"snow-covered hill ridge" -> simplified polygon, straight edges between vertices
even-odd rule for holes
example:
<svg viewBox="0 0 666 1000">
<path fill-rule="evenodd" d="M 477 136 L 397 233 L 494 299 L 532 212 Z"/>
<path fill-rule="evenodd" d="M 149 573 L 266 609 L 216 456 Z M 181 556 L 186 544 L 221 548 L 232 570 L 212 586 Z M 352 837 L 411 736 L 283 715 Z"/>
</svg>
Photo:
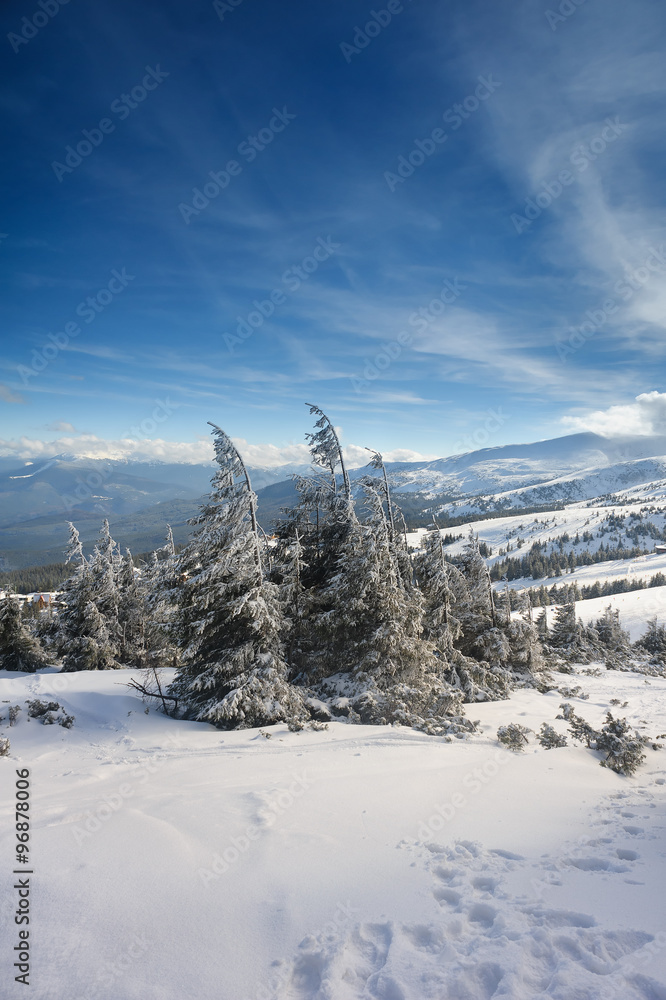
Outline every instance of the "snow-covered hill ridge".
<svg viewBox="0 0 666 1000">
<path fill-rule="evenodd" d="M 485 449 L 417 465 L 392 463 L 387 464 L 395 490 L 402 492 L 421 492 L 454 496 L 518 493 L 527 489 L 580 478 L 609 469 L 605 488 L 585 495 L 594 496 L 643 481 L 630 477 L 637 475 L 652 479 L 666 477 L 666 466 L 659 466 L 660 456 L 666 455 L 666 438 L 662 436 L 617 438 L 612 439 L 586 433 L 523 445 L 511 445 Z M 624 468 L 644 459 L 656 459 L 657 468 L 664 470 L 650 476 L 648 465 L 643 471 L 631 472 Z M 544 494 L 544 499 L 521 502 L 521 506 L 544 503 L 557 499 L 573 500 L 585 498 L 564 492 L 559 496 Z"/>
<path fill-rule="evenodd" d="M 608 497 L 609 504 L 617 502 L 615 494 L 624 493 L 627 497 L 627 502 L 639 502 L 653 496 L 663 496 L 666 492 L 666 456 L 657 456 L 607 466 L 589 468 L 524 488 L 518 488 L 441 505 L 436 510 L 451 515 L 473 514 L 525 507 L 537 507 L 558 503 L 569 503 Z"/>
</svg>

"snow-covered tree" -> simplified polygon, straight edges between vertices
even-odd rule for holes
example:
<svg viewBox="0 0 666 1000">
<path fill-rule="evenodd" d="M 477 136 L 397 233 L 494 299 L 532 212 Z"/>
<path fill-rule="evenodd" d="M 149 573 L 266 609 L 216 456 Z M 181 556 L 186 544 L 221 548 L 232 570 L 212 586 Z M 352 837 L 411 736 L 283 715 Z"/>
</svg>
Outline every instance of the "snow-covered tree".
<svg viewBox="0 0 666 1000">
<path fill-rule="evenodd" d="M 469 536 L 462 553 L 461 566 L 467 585 L 469 593 L 469 609 L 471 613 L 490 619 L 490 623 L 493 627 L 497 626 L 498 621 L 493 590 L 489 570 L 480 550 L 478 537 L 470 526 Z"/>
<path fill-rule="evenodd" d="M 307 403 L 311 414 L 316 414 L 318 418 L 315 424 L 316 431 L 306 434 L 314 464 L 326 470 L 330 474 L 334 490 L 336 486 L 336 469 L 338 464 L 340 465 L 343 483 L 343 489 L 347 499 L 351 498 L 351 488 L 343 457 L 342 450 L 337 433 L 329 417 L 316 405 Z"/>
<path fill-rule="evenodd" d="M 571 595 L 569 600 L 557 607 L 555 614 L 548 641 L 550 649 L 567 658 L 576 658 L 587 660 L 590 655 L 590 637 L 586 635 L 583 625 L 576 617 L 576 608 L 575 601 Z"/>
<path fill-rule="evenodd" d="M 666 627 L 659 624 L 656 615 L 648 621 L 646 630 L 644 634 L 635 644 L 637 648 L 642 649 L 653 656 L 661 659 L 666 658 Z"/>
<path fill-rule="evenodd" d="M 215 455 L 219 468 L 212 479 L 212 491 L 200 513 L 192 522 L 198 529 L 179 561 L 183 578 L 179 615 L 179 623 L 184 659 L 169 693 L 179 698 L 187 716 L 225 728 L 247 728 L 295 718 L 303 714 L 301 693 L 288 683 L 283 644 L 284 625 L 277 586 L 264 578 L 256 517 L 256 499 L 243 460 L 229 437 L 214 424 Z"/>
<path fill-rule="evenodd" d="M 167 524 L 167 534 L 165 544 L 153 552 L 147 564 L 141 568 L 141 581 L 139 588 L 144 600 L 145 612 L 145 644 L 148 660 L 154 666 L 164 665 L 175 666 L 178 661 L 178 638 L 176 632 L 176 620 L 181 584 L 182 569 L 180 568 L 173 537 L 171 526 Z"/>
<path fill-rule="evenodd" d="M 537 631 L 542 642 L 548 642 L 549 638 L 548 616 L 545 607 L 544 607 L 539 614 L 536 621 Z"/>
<path fill-rule="evenodd" d="M 471 618 L 469 589 L 464 576 L 458 567 L 446 560 L 440 530 L 436 526 L 425 537 L 424 549 L 416 558 L 417 579 L 424 599 L 424 637 L 434 643 L 443 678 L 469 702 L 506 697 L 509 689 L 507 675 L 497 666 L 493 667 L 487 662 L 466 655 L 461 649 L 467 647 L 462 620 L 469 622 Z M 490 625 L 489 619 L 484 622 L 486 627 Z"/>
<path fill-rule="evenodd" d="M 613 610 L 610 604 L 604 609 L 603 616 L 595 621 L 594 628 L 599 642 L 610 655 L 610 659 L 620 661 L 631 656 L 631 646 L 629 633 L 623 629 L 620 623 L 620 615 L 618 609 Z"/>
<path fill-rule="evenodd" d="M 58 618 L 58 647 L 63 659 L 63 671 L 110 669 L 116 667 L 114 642 L 109 633 L 104 616 L 99 611 L 94 600 L 94 579 L 89 561 L 85 558 L 77 529 L 69 523 L 70 535 L 66 561 L 74 565 L 74 573 L 64 584 L 61 599 L 65 606 L 60 612 Z"/>
<path fill-rule="evenodd" d="M 12 671 L 34 672 L 40 668 L 46 666 L 47 661 L 38 641 L 28 628 L 22 617 L 20 604 L 15 595 L 10 594 L 0 601 L 0 669 Z"/>
<path fill-rule="evenodd" d="M 461 697 L 444 678 L 433 644 L 422 637 L 423 603 L 419 589 L 404 587 L 399 576 L 381 491 L 370 477 L 362 482 L 368 518 L 362 522 L 354 519 L 340 548 L 335 573 L 321 593 L 318 607 L 313 616 L 313 629 L 318 641 L 314 643 L 315 678 L 323 679 L 320 690 L 330 693 L 336 690 L 349 696 L 362 721 L 382 722 L 395 721 L 435 731 L 446 731 L 448 717 L 460 711 Z"/>
<path fill-rule="evenodd" d="M 290 669 L 291 676 L 298 675 L 303 666 L 306 649 L 306 622 L 308 610 L 308 597 L 303 581 L 307 566 L 304 561 L 304 547 L 297 527 L 292 538 L 282 539 L 278 546 L 278 572 L 280 580 L 279 591 L 285 622 L 285 635 L 286 659 Z"/>
<path fill-rule="evenodd" d="M 121 560 L 119 569 L 117 595 L 117 620 L 118 626 L 119 660 L 125 665 L 132 666 L 136 665 L 140 666 L 144 665 L 149 647 L 149 634 L 148 611 L 145 591 L 136 572 L 130 550 L 128 548 Z"/>
<path fill-rule="evenodd" d="M 460 570 L 446 560 L 441 532 L 436 526 L 425 535 L 423 550 L 416 557 L 417 578 L 424 598 L 424 635 L 432 641 L 442 657 L 448 658 L 453 650 L 455 641 L 459 639 L 462 633 L 461 623 L 455 613 L 457 601 L 456 592 L 462 597 L 463 603 L 469 599 L 469 591 Z M 451 578 L 455 578 L 457 584 L 456 591 L 452 588 Z"/>
<path fill-rule="evenodd" d="M 104 621 L 108 632 L 115 643 L 119 643 L 118 606 L 119 595 L 118 589 L 122 566 L 122 558 L 119 547 L 111 536 L 108 519 L 104 520 L 90 560 L 90 571 L 92 595 L 95 604 Z"/>
</svg>

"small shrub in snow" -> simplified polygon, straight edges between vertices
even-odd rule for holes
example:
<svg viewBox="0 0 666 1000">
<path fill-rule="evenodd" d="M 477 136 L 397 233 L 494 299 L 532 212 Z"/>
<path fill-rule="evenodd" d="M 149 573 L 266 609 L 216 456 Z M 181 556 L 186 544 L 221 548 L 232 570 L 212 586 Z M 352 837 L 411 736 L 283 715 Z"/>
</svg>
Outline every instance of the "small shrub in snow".
<svg viewBox="0 0 666 1000">
<path fill-rule="evenodd" d="M 615 698 L 614 698 L 610 700 L 610 704 L 614 706 L 627 707 L 628 703 L 627 701 L 621 703 L 619 699 Z"/>
<path fill-rule="evenodd" d="M 531 731 L 517 723 L 510 723 L 509 725 L 500 727 L 497 732 L 497 737 L 500 742 L 509 749 L 515 751 L 522 751 L 528 742 L 527 734 Z"/>
<path fill-rule="evenodd" d="M 556 718 L 561 719 L 565 721 L 569 721 L 572 717 L 576 717 L 572 706 L 570 703 L 563 703 L 559 706 L 562 711 Z"/>
<path fill-rule="evenodd" d="M 579 685 L 572 688 L 562 687 L 557 689 L 558 693 L 567 698 L 577 698 L 580 700 L 589 700 L 589 694 L 584 693 Z"/>
<path fill-rule="evenodd" d="M 9 711 L 9 718 L 10 726 L 14 726 L 17 720 L 19 712 L 22 710 L 18 704 L 14 706 L 10 706 Z"/>
<path fill-rule="evenodd" d="M 35 718 L 41 718 L 47 713 L 57 711 L 60 707 L 59 703 L 55 702 L 43 702 L 38 699 L 34 699 L 26 702 L 28 709 L 28 716 Z"/>
<path fill-rule="evenodd" d="M 301 732 L 305 727 L 305 723 L 297 719 L 289 720 L 288 727 L 289 731 L 294 732 Z"/>
<path fill-rule="evenodd" d="M 8 738 L 4 737 L 0 737 L 0 756 L 5 756 L 9 754 L 10 746 L 10 742 Z"/>
<path fill-rule="evenodd" d="M 43 702 L 38 699 L 34 699 L 26 702 L 28 709 L 28 717 L 33 718 L 40 719 L 44 725 L 49 725 L 57 723 L 68 729 L 72 727 L 75 721 L 75 717 L 67 714 L 62 706 L 56 702 Z"/>
<path fill-rule="evenodd" d="M 603 672 L 600 668 L 596 667 L 594 668 L 584 669 L 582 672 L 585 676 L 598 677 L 602 676 Z"/>
<path fill-rule="evenodd" d="M 546 723 L 543 723 L 537 735 L 538 742 L 546 749 L 551 749 L 563 747 L 567 745 L 567 739 L 565 735 L 560 735 L 553 727 Z"/>
<path fill-rule="evenodd" d="M 310 729 L 318 732 L 323 731 L 330 729 L 328 723 L 324 723 L 313 719 L 309 726 Z"/>
<path fill-rule="evenodd" d="M 607 753 L 606 759 L 600 762 L 602 766 L 608 767 L 617 773 L 632 775 L 645 759 L 643 748 L 647 740 L 636 731 L 632 731 L 626 719 L 614 719 L 609 711 L 601 731 L 597 735 L 596 748 Z"/>
<path fill-rule="evenodd" d="M 599 734 L 583 718 L 571 712 L 568 718 L 569 728 L 572 738 L 580 742 L 584 742 L 588 748 L 596 748 L 596 741 Z"/>
</svg>

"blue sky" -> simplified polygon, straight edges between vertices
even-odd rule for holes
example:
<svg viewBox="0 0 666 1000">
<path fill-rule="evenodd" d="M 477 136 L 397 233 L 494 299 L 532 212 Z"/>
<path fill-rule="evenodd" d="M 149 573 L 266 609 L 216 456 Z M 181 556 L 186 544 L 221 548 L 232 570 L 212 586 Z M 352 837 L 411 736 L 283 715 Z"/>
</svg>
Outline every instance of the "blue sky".
<svg viewBox="0 0 666 1000">
<path fill-rule="evenodd" d="M 254 462 L 298 459 L 311 422 L 303 403 L 311 400 L 329 411 L 348 445 L 370 445 L 395 456 L 430 455 L 556 436 L 579 428 L 624 431 L 629 410 L 639 432 L 655 429 L 633 398 L 662 390 L 666 317 L 666 238 L 663 167 L 666 11 L 661 0 L 525 2 L 393 0 L 383 3 L 277 4 L 262 0 L 146 4 L 119 0 L 23 2 L 2 7 L 3 147 L 1 412 L 3 452 L 25 458 L 71 449 L 93 454 L 132 453 L 187 460 L 206 454 L 209 419 L 246 443 Z"/>
</svg>

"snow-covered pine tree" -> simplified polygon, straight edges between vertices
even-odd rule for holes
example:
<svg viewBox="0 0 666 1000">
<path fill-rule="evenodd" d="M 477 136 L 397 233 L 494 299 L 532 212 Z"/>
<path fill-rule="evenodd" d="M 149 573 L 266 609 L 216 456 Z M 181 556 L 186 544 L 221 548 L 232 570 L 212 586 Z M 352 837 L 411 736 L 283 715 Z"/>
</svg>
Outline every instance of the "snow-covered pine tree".
<svg viewBox="0 0 666 1000">
<path fill-rule="evenodd" d="M 574 599 L 570 592 L 569 599 L 556 609 L 548 643 L 550 648 L 559 654 L 571 658 L 588 659 L 590 652 L 589 644 L 585 637 L 584 630 L 581 623 L 576 619 L 576 607 Z"/>
<path fill-rule="evenodd" d="M 549 635 L 548 618 L 546 608 L 544 607 L 539 614 L 536 621 L 537 631 L 542 642 L 547 643 L 549 639 Z"/>
<path fill-rule="evenodd" d="M 298 548 L 299 582 L 302 592 L 298 642 L 293 635 L 288 639 L 292 672 L 302 684 L 313 682 L 330 673 L 329 650 L 332 646 L 331 637 L 324 635 L 324 642 L 318 625 L 325 621 L 330 610 L 329 589 L 338 572 L 337 565 L 341 550 L 358 524 L 351 495 L 351 490 L 338 437 L 330 420 L 318 407 L 306 403 L 318 417 L 315 433 L 306 435 L 314 465 L 325 472 L 311 477 L 295 476 L 294 480 L 299 499 L 294 507 L 285 511 L 286 517 L 278 522 L 278 556 L 283 559 Z M 293 580 L 293 566 L 282 566 L 280 579 Z M 338 488 L 337 467 L 342 468 L 342 489 Z M 286 615 L 290 617 L 289 609 L 285 607 Z"/>
<path fill-rule="evenodd" d="M 308 606 L 308 598 L 303 581 L 307 567 L 304 561 L 304 551 L 298 527 L 296 527 L 293 537 L 279 540 L 277 550 L 277 572 L 280 578 L 279 593 L 285 621 L 285 655 L 290 671 L 290 678 L 296 678 L 302 669 L 306 652 L 306 622 Z"/>
<path fill-rule="evenodd" d="M 147 564 L 141 568 L 141 577 L 140 590 L 143 595 L 146 615 L 145 622 L 145 643 L 149 662 L 155 665 L 176 666 L 178 661 L 178 645 L 175 626 L 181 583 L 182 571 L 179 567 L 171 526 L 167 524 L 167 532 L 165 544 L 153 552 Z"/>
<path fill-rule="evenodd" d="M 596 620 L 594 624 L 594 629 L 600 643 L 609 656 L 610 661 L 626 661 L 631 655 L 631 646 L 629 633 L 624 630 L 620 623 L 620 615 L 618 609 L 613 610 L 609 603 L 604 610 L 602 617 Z"/>
<path fill-rule="evenodd" d="M 371 453 L 372 457 L 369 463 L 371 468 L 381 470 L 382 474 L 382 481 L 377 483 L 377 490 L 381 490 L 386 507 L 387 524 L 389 533 L 389 538 L 392 544 L 396 534 L 395 520 L 388 477 L 382 454 L 366 447 L 365 449 Z"/>
<path fill-rule="evenodd" d="M 149 646 L 148 627 L 148 610 L 146 604 L 146 593 L 136 572 L 130 550 L 126 548 L 126 552 L 120 563 L 117 593 L 117 613 L 119 648 L 118 658 L 123 665 L 132 666 L 144 666 Z"/>
<path fill-rule="evenodd" d="M 67 553 L 66 563 L 72 562 L 75 567 L 73 575 L 63 585 L 61 599 L 65 606 L 59 613 L 57 638 L 58 650 L 63 659 L 62 671 L 112 669 L 117 666 L 114 657 L 114 647 L 106 626 L 106 622 L 94 603 L 93 578 L 89 561 L 85 558 L 77 529 L 69 522 L 70 536 Z"/>
<path fill-rule="evenodd" d="M 635 646 L 639 649 L 644 650 L 652 656 L 661 660 L 666 659 L 666 627 L 659 624 L 656 615 L 648 621 L 646 630 L 643 636 L 636 641 Z"/>
<path fill-rule="evenodd" d="M 469 608 L 471 612 L 484 619 L 489 619 L 489 624 L 493 627 L 497 627 L 498 619 L 490 575 L 487 565 L 480 551 L 478 537 L 470 526 L 468 538 L 463 551 L 461 562 L 461 568 L 466 581 L 469 593 Z"/>
<path fill-rule="evenodd" d="M 115 655 L 119 654 L 121 641 L 120 627 L 118 619 L 119 585 L 122 566 L 122 558 L 119 547 L 111 536 L 108 519 L 104 519 L 97 541 L 90 559 L 90 582 L 93 602 L 102 619 Z"/>
<path fill-rule="evenodd" d="M 256 516 L 256 498 L 240 454 L 226 433 L 211 423 L 218 469 L 212 480 L 212 491 L 200 514 L 190 522 L 197 526 L 196 534 L 179 559 L 182 575 L 179 621 L 184 658 L 169 693 L 179 698 L 187 716 L 225 728 L 247 728 L 294 720 L 304 714 L 301 693 L 288 682 L 283 645 L 284 624 L 276 585 L 264 579 Z"/>
<path fill-rule="evenodd" d="M 457 592 L 464 595 L 462 600 L 469 599 L 467 586 L 459 570 L 453 565 L 447 562 L 440 530 L 435 523 L 425 536 L 422 550 L 415 558 L 418 583 L 424 598 L 424 636 L 433 642 L 441 657 L 448 660 L 453 651 L 455 641 L 459 639 L 462 633 L 462 627 L 459 619 L 455 616 L 456 596 L 450 582 L 455 575 L 457 582 Z"/>
<path fill-rule="evenodd" d="M 324 469 L 330 474 L 334 489 L 337 485 L 336 474 L 337 465 L 340 464 L 343 483 L 343 490 L 347 499 L 351 499 L 351 489 L 338 436 L 332 423 L 328 416 L 316 405 L 307 403 L 311 414 L 316 414 L 318 418 L 315 424 L 316 430 L 312 433 L 307 433 L 306 436 L 314 464 Z"/>
<path fill-rule="evenodd" d="M 469 588 L 464 575 L 458 567 L 446 560 L 441 533 L 435 522 L 433 529 L 426 533 L 424 551 L 418 555 L 416 561 L 418 583 L 425 600 L 424 637 L 434 643 L 441 665 L 442 676 L 453 688 L 461 692 L 465 702 L 471 702 L 506 697 L 509 689 L 508 679 L 504 670 L 496 664 L 493 668 L 488 662 L 465 654 L 472 651 L 472 646 L 464 632 L 463 623 L 478 622 L 472 610 Z M 491 620 L 488 615 L 482 622 L 486 630 L 491 628 Z M 482 596 L 487 593 L 485 586 L 481 591 Z M 478 636 L 474 632 L 473 641 Z"/>
<path fill-rule="evenodd" d="M 0 603 L 0 668 L 9 671 L 19 671 L 33 673 L 38 669 L 47 665 L 47 659 L 38 641 L 22 619 L 20 603 L 14 594 L 8 594 Z"/>
<path fill-rule="evenodd" d="M 510 658 L 511 648 L 506 634 L 500 626 L 499 617 L 496 610 L 490 575 L 485 561 L 479 550 L 478 537 L 470 527 L 469 536 L 463 551 L 460 564 L 469 595 L 465 604 L 460 606 L 459 614 L 463 632 L 457 646 L 465 655 L 478 660 L 488 662 L 498 674 L 504 672 Z M 506 677 L 500 685 L 506 689 Z"/>
<path fill-rule="evenodd" d="M 355 518 L 340 549 L 336 572 L 322 594 L 322 603 L 313 623 L 322 653 L 324 683 L 320 686 L 324 694 L 345 694 L 351 699 L 354 710 L 364 722 L 398 722 L 435 732 L 446 732 L 453 724 L 451 716 L 460 712 L 460 695 L 443 679 L 440 662 L 431 643 L 422 637 L 423 604 L 419 589 L 404 587 L 400 581 L 381 489 L 369 476 L 362 483 L 368 517 L 362 524 Z"/>
</svg>

